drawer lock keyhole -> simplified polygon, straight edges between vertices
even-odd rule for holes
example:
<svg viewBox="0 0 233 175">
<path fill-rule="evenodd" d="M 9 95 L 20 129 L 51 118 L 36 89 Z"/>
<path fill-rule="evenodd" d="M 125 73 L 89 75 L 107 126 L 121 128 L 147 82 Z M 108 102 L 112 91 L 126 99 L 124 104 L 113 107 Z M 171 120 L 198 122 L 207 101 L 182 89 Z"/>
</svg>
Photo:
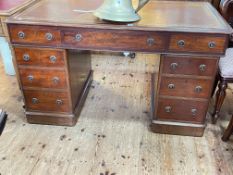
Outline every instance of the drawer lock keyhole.
<svg viewBox="0 0 233 175">
<path fill-rule="evenodd" d="M 170 113 L 172 109 L 172 107 L 170 106 L 166 106 L 165 108 L 165 112 L 168 113 Z"/>
<path fill-rule="evenodd" d="M 36 104 L 40 101 L 36 98 L 32 98 L 32 103 L 34 104 Z"/>
<path fill-rule="evenodd" d="M 168 85 L 169 90 L 170 89 L 174 89 L 175 87 L 175 85 L 171 83 L 171 84 Z"/>
</svg>

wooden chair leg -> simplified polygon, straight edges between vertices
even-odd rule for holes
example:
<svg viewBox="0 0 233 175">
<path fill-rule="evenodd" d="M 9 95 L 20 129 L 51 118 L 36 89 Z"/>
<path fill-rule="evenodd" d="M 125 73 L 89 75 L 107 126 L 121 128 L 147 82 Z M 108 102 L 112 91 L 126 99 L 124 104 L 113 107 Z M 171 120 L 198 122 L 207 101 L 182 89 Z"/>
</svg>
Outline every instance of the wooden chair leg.
<svg viewBox="0 0 233 175">
<path fill-rule="evenodd" d="M 212 115 L 212 123 L 216 123 L 216 121 L 217 121 L 220 110 L 226 95 L 227 82 L 223 80 L 220 80 L 220 83 L 218 85 L 218 90 L 216 94 L 216 100 L 214 108 L 214 111 Z"/>
<path fill-rule="evenodd" d="M 223 136 L 222 135 L 222 140 L 225 141 L 229 140 L 230 137 L 233 132 L 233 116 L 232 116 L 229 124 L 228 125 L 227 129 L 225 130 Z"/>
<path fill-rule="evenodd" d="M 211 93 L 211 97 L 213 97 L 215 91 L 219 80 L 219 75 L 218 73 L 215 77 L 213 88 Z"/>
</svg>

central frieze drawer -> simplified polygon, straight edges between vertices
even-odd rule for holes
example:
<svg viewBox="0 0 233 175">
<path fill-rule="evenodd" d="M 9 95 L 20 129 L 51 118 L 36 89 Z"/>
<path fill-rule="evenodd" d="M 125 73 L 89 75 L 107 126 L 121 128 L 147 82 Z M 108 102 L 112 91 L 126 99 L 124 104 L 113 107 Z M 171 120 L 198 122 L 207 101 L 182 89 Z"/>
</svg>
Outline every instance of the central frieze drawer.
<svg viewBox="0 0 233 175">
<path fill-rule="evenodd" d="M 65 70 L 44 69 L 26 68 L 19 68 L 19 72 L 21 79 L 22 85 L 25 87 L 31 87 L 50 88 L 56 88 L 63 89 L 67 88 L 67 85 L 66 74 Z"/>
<path fill-rule="evenodd" d="M 158 109 L 156 118 L 160 119 L 161 120 L 176 121 L 185 122 L 202 123 L 205 119 L 206 112 L 208 107 L 208 101 L 197 101 L 191 100 L 175 99 L 159 98 L 158 103 Z"/>
<path fill-rule="evenodd" d="M 54 49 L 48 49 L 34 48 L 16 47 L 14 49 L 17 62 L 18 65 L 38 66 L 49 67 L 64 67 L 65 63 L 65 56 L 66 58 L 65 52 L 64 50 Z"/>
<path fill-rule="evenodd" d="M 130 51 L 146 51 L 150 52 L 155 51 L 164 51 L 167 40 L 167 36 L 161 32 L 155 32 L 133 31 L 112 30 L 94 29 L 87 29 L 77 28 L 73 30 L 66 30 L 62 31 L 62 46 L 69 46 L 79 48 L 87 49 L 116 50 L 123 51 L 121 50 Z"/>
<path fill-rule="evenodd" d="M 160 95 L 169 96 L 189 97 L 202 98 L 208 98 L 210 94 L 212 87 L 212 80 L 208 79 L 194 79 L 186 78 L 172 77 L 168 77 L 162 76 L 161 81 L 159 93 Z"/>
<path fill-rule="evenodd" d="M 204 57 L 197 57 L 191 56 L 193 57 L 181 56 L 170 56 L 166 55 L 162 57 L 163 61 L 162 68 L 162 73 L 165 74 L 176 74 L 189 75 L 208 76 L 212 76 L 216 74 L 216 72 L 218 64 L 218 59 L 213 57 L 212 58 Z"/>
<path fill-rule="evenodd" d="M 13 43 L 21 43 L 34 44 L 50 45 L 48 46 L 53 45 L 55 46 L 60 45 L 61 41 L 60 36 L 60 31 L 52 27 L 31 26 L 17 25 L 10 25 L 9 30 L 10 35 Z"/>
<path fill-rule="evenodd" d="M 25 101 L 27 110 L 39 111 L 46 112 L 50 112 L 48 111 L 55 112 L 53 111 L 60 112 L 71 112 L 72 109 L 71 109 L 67 92 L 60 92 L 44 91 L 28 90 L 24 90 Z"/>
<path fill-rule="evenodd" d="M 225 49 L 227 42 L 227 38 L 224 36 L 209 36 L 197 34 L 172 34 L 170 39 L 169 50 L 171 52 L 186 52 L 201 53 L 205 53 L 212 54 L 210 53 L 217 54 L 224 54 Z"/>
</svg>

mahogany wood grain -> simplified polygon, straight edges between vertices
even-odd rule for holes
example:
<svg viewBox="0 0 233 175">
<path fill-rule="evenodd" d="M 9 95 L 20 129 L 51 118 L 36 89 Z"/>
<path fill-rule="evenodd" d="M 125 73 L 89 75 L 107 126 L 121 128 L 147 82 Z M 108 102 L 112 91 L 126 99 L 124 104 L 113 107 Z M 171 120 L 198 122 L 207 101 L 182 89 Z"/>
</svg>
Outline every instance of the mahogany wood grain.
<svg viewBox="0 0 233 175">
<path fill-rule="evenodd" d="M 188 75 L 207 76 L 211 76 L 215 75 L 217 67 L 218 67 L 218 58 L 216 57 L 208 57 L 188 56 L 174 56 L 168 55 L 170 56 L 165 56 L 160 59 L 163 59 L 162 72 L 162 74 L 177 74 Z"/>
<path fill-rule="evenodd" d="M 165 123 L 158 121 L 152 121 L 151 126 L 150 124 L 151 131 L 158 133 L 165 134 L 170 134 L 175 135 L 173 134 L 180 135 L 191 136 L 202 137 L 204 133 L 205 125 L 197 125 L 197 126 L 192 124 L 188 125 L 183 125 L 183 123 L 178 123 L 180 122 L 174 123 Z"/>
<path fill-rule="evenodd" d="M 158 104 L 158 112 L 156 116 L 156 119 L 162 120 L 173 121 L 186 122 L 199 123 L 203 123 L 205 119 L 206 111 L 207 113 L 208 104 L 208 100 L 197 101 L 184 99 L 161 98 L 160 99 L 159 97 Z M 167 108 L 170 107 L 170 111 L 166 111 L 166 107 Z"/>
<path fill-rule="evenodd" d="M 159 92 L 160 91 L 159 95 L 170 96 L 188 97 L 193 98 L 209 98 L 212 87 L 212 80 L 206 79 L 195 79 L 183 77 L 167 77 L 163 76 L 161 80 L 161 81 Z M 196 92 L 195 90 L 199 85 L 201 88 L 200 92 Z M 169 85 L 173 84 L 174 84 L 174 88 L 169 88 Z"/>
<path fill-rule="evenodd" d="M 172 35 L 171 38 L 168 51 L 183 52 L 190 52 L 195 53 L 195 52 L 199 53 L 203 52 L 211 54 L 212 53 L 222 53 L 222 55 L 225 51 L 226 46 L 228 42 L 226 36 L 219 36 L 215 35 L 209 36 L 194 34 L 174 34 L 176 35 Z M 209 47 L 210 42 L 214 43 L 215 46 L 213 48 Z M 185 45 L 181 46 L 179 45 L 179 41 L 183 41 Z"/>
<path fill-rule="evenodd" d="M 16 57 L 17 63 L 19 65 L 37 66 L 48 67 L 64 67 L 65 65 L 65 59 L 64 50 L 54 49 L 45 49 L 39 48 L 21 47 L 15 47 L 14 49 Z M 29 56 L 29 60 L 27 61 L 24 60 L 24 56 L 27 55 Z M 54 57 L 55 55 L 55 61 L 52 60 L 51 57 Z"/>
<path fill-rule="evenodd" d="M 28 26 L 14 25 L 10 27 L 9 30 L 11 37 L 12 42 L 19 43 L 41 44 L 46 45 L 53 45 L 55 46 L 60 45 L 61 41 L 60 36 L 60 31 L 50 27 L 51 28 L 36 26 Z M 21 31 L 24 35 L 25 36 L 21 38 L 20 39 L 19 34 Z M 47 39 L 47 34 L 49 34 L 51 35 L 51 39 Z"/>
<path fill-rule="evenodd" d="M 30 68 L 26 67 L 22 68 L 23 67 L 19 68 L 19 72 L 21 79 L 22 85 L 25 87 L 47 88 L 63 89 L 67 88 L 68 84 L 66 77 L 67 76 L 65 70 L 47 69 Z"/>
<path fill-rule="evenodd" d="M 82 96 L 83 88 L 85 87 L 86 83 L 86 82 L 89 78 L 91 71 L 91 53 L 88 51 L 81 51 L 69 50 L 67 54 L 68 58 L 69 75 L 70 89 L 71 92 L 72 106 L 74 110 L 75 108 L 80 101 Z"/>
<path fill-rule="evenodd" d="M 32 111 L 51 112 L 70 112 L 71 114 L 72 110 L 71 105 L 69 101 L 68 94 L 67 92 L 56 92 L 37 90 L 24 90 L 24 94 L 26 106 L 26 110 L 28 111 Z M 33 99 L 35 99 L 36 97 L 37 101 L 33 103 Z M 61 103 L 58 104 L 58 100 L 61 100 Z"/>
<path fill-rule="evenodd" d="M 73 30 L 68 30 L 62 31 L 62 45 L 69 46 L 77 48 L 92 49 L 102 49 L 100 50 L 106 49 L 117 50 L 121 51 L 123 47 L 125 51 L 159 51 L 161 52 L 165 50 L 167 40 L 167 36 L 163 33 L 159 32 L 145 32 L 139 31 L 117 30 L 112 30 L 94 29 L 90 29 L 76 28 Z M 77 35 L 80 35 L 80 40 L 78 40 L 74 37 Z"/>
</svg>

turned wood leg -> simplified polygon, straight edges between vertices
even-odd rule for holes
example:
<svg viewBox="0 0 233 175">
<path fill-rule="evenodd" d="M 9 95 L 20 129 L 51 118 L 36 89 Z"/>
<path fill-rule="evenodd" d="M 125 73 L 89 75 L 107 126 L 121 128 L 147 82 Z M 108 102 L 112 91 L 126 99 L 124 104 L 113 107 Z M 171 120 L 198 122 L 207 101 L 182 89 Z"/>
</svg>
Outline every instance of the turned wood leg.
<svg viewBox="0 0 233 175">
<path fill-rule="evenodd" d="M 233 116 L 232 116 L 229 124 L 228 125 L 227 129 L 225 130 L 223 136 L 222 135 L 222 140 L 225 141 L 229 140 L 230 137 L 233 131 Z"/>
<path fill-rule="evenodd" d="M 212 115 L 212 123 L 216 123 L 218 116 L 219 113 L 225 97 L 226 95 L 227 82 L 223 80 L 222 79 L 218 85 L 218 90 L 216 94 L 216 100 L 214 108 L 214 111 Z"/>
<path fill-rule="evenodd" d="M 211 93 L 211 97 L 213 97 L 215 91 L 219 80 L 219 76 L 218 73 L 215 77 L 213 88 Z"/>
</svg>

